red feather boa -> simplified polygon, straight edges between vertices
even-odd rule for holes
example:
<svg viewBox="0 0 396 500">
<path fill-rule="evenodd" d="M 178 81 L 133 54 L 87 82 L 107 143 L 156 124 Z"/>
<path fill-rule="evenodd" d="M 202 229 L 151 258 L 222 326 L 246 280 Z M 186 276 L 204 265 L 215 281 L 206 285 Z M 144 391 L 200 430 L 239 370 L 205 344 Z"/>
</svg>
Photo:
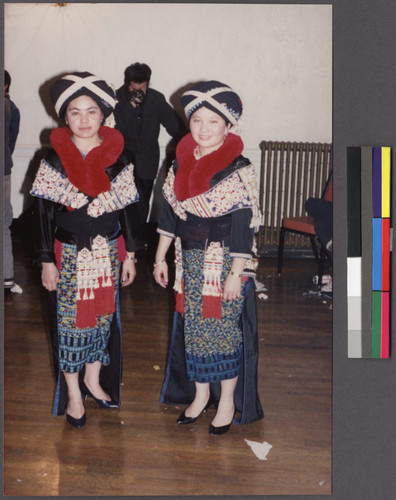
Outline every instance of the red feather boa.
<svg viewBox="0 0 396 500">
<path fill-rule="evenodd" d="M 224 142 L 220 148 L 203 157 L 198 160 L 194 158 L 194 151 L 197 145 L 190 133 L 181 139 L 176 150 L 176 155 L 178 166 L 174 184 L 174 191 L 177 199 L 181 201 L 204 193 L 210 189 L 210 181 L 214 175 L 225 168 L 237 157 L 242 153 L 244 146 L 240 137 L 232 133 L 228 134 Z"/>
<path fill-rule="evenodd" d="M 57 128 L 52 131 L 50 138 L 51 144 L 60 158 L 68 178 L 72 184 L 78 188 L 81 192 L 94 198 L 99 194 L 110 189 L 110 180 L 104 169 L 115 163 L 123 150 L 124 144 L 123 136 L 118 130 L 104 126 L 99 129 L 99 134 L 103 139 L 102 144 L 89 152 L 84 159 L 81 153 L 71 139 L 72 133 L 70 129 L 65 127 L 61 128 Z"/>
</svg>

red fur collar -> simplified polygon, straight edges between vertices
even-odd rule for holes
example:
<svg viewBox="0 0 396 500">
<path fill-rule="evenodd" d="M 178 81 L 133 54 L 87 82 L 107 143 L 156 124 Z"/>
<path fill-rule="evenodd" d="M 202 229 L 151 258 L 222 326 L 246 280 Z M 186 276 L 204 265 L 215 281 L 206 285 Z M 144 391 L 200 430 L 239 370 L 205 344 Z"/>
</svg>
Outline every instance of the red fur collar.
<svg viewBox="0 0 396 500">
<path fill-rule="evenodd" d="M 210 189 L 210 181 L 214 175 L 225 168 L 238 156 L 242 153 L 244 145 L 240 137 L 232 133 L 228 134 L 222 146 L 218 149 L 209 154 L 204 156 L 197 161 L 194 156 L 194 150 L 197 145 L 192 137 L 191 132 L 181 139 L 176 150 L 176 155 L 178 164 L 178 168 L 175 179 L 174 190 L 176 198 L 180 201 L 202 194 Z"/>
<path fill-rule="evenodd" d="M 103 191 L 109 190 L 110 186 L 110 180 L 104 169 L 115 163 L 123 150 L 124 142 L 122 134 L 118 130 L 104 126 L 99 129 L 99 134 L 103 139 L 102 144 L 90 151 L 84 159 L 71 138 L 72 134 L 69 128 L 57 128 L 52 131 L 50 138 L 51 144 L 60 158 L 67 176 L 71 183 L 84 193 L 90 196 L 95 197 Z"/>
</svg>

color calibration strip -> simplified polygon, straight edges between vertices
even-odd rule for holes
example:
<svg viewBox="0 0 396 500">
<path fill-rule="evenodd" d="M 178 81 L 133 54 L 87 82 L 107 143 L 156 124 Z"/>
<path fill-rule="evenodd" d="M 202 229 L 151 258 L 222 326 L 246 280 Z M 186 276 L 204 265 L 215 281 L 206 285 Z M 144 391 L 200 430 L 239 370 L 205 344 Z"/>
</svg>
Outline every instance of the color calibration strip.
<svg viewBox="0 0 396 500">
<path fill-rule="evenodd" d="M 391 149 L 387 147 L 347 148 L 348 244 L 348 278 L 347 282 L 348 292 L 348 357 L 381 358 L 390 358 L 390 281 L 391 219 Z"/>
</svg>

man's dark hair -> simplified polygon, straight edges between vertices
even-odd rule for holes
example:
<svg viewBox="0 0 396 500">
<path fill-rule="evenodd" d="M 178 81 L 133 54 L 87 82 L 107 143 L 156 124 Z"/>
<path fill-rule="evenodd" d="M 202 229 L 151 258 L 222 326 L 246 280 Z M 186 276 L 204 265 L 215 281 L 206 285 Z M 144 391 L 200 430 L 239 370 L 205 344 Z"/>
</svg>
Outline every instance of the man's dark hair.
<svg viewBox="0 0 396 500">
<path fill-rule="evenodd" d="M 8 92 L 10 87 L 11 81 L 11 77 L 8 71 L 6 70 L 4 70 L 4 86 L 8 87 L 7 88 L 7 92 Z"/>
<path fill-rule="evenodd" d="M 149 82 L 151 77 L 151 69 L 147 64 L 143 63 L 134 63 L 126 68 L 124 74 L 124 82 L 128 87 L 131 82 L 141 83 L 145 82 Z"/>
</svg>

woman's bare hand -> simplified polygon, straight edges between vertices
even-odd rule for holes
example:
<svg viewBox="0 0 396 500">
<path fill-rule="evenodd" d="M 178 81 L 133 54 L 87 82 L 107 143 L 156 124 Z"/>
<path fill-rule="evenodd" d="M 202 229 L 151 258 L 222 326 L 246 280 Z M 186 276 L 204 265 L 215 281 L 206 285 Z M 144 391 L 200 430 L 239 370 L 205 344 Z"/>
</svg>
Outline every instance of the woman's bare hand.
<svg viewBox="0 0 396 500">
<path fill-rule="evenodd" d="M 153 275 L 155 280 L 158 284 L 164 288 L 168 285 L 168 266 L 166 262 L 164 261 L 160 261 L 154 268 Z"/>
<path fill-rule="evenodd" d="M 121 282 L 121 286 L 124 287 L 128 286 L 128 285 L 132 284 L 136 276 L 136 268 L 134 258 L 128 258 L 123 261 L 122 267 Z"/>
<path fill-rule="evenodd" d="M 223 292 L 223 300 L 227 301 L 228 300 L 235 300 L 241 296 L 241 277 L 237 275 L 233 275 L 229 274 L 225 282 Z"/>
<path fill-rule="evenodd" d="M 56 291 L 59 280 L 59 271 L 54 263 L 48 263 L 44 262 L 46 263 L 42 263 L 42 268 L 41 279 L 43 287 L 50 291 Z"/>
</svg>

